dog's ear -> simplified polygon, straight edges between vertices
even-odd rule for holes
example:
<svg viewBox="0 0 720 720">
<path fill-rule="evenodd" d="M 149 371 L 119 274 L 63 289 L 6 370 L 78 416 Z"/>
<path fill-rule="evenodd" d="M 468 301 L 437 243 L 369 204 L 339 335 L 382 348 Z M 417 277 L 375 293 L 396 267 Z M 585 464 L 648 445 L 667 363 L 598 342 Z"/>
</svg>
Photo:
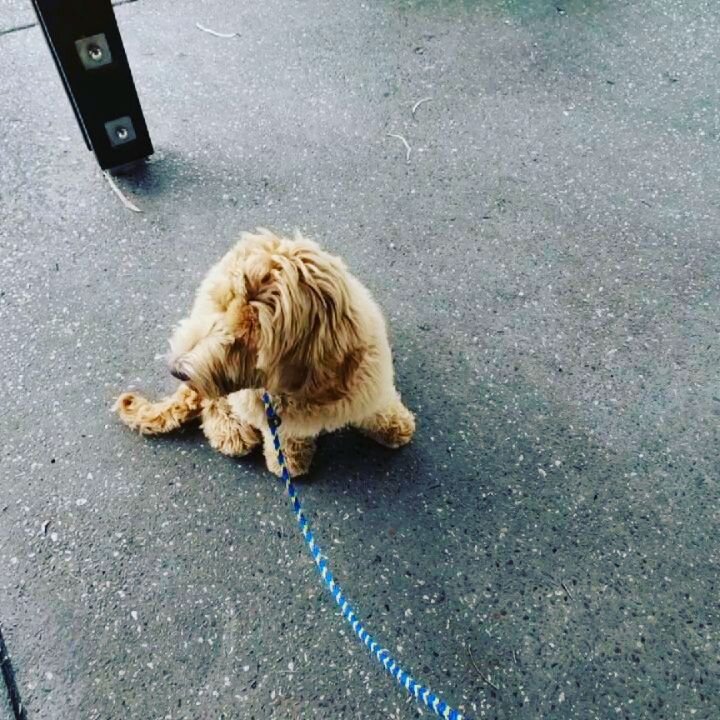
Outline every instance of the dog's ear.
<svg viewBox="0 0 720 720">
<path fill-rule="evenodd" d="M 306 243 L 303 247 L 272 254 L 267 249 L 250 251 L 243 259 L 242 270 L 246 304 L 257 309 L 249 320 L 245 309 L 240 310 L 238 326 L 249 326 L 248 336 L 255 338 L 259 362 L 269 391 L 306 397 L 315 403 L 335 402 L 349 393 L 359 363 L 356 357 L 357 349 L 361 347 L 357 320 L 351 310 L 350 295 L 343 264 L 321 253 L 317 246 Z"/>
<path fill-rule="evenodd" d="M 335 306 L 332 298 L 326 298 L 324 302 L 317 304 L 314 309 L 315 322 L 307 322 L 305 332 L 295 347 L 281 357 L 276 377 L 279 391 L 291 394 L 301 392 L 310 398 L 314 404 L 327 404 L 339 401 L 351 393 L 357 371 L 361 364 L 364 353 L 358 338 L 355 324 L 348 315 L 332 317 Z"/>
<path fill-rule="evenodd" d="M 357 371 L 361 364 L 364 354 L 360 348 L 346 350 L 345 356 L 340 356 L 333 361 L 329 361 L 325 366 L 314 369 L 308 376 L 306 384 L 315 402 L 321 404 L 326 404 L 336 402 L 351 394 Z"/>
<path fill-rule="evenodd" d="M 271 275 L 272 263 L 270 257 L 265 253 L 256 253 L 249 254 L 245 259 L 243 270 L 244 278 L 244 288 L 247 298 L 251 300 L 257 297 L 261 292 L 267 286 L 271 279 Z"/>
<path fill-rule="evenodd" d="M 251 351 L 256 351 L 258 348 L 260 333 L 260 329 L 258 313 L 255 307 L 251 304 L 243 302 L 238 299 L 234 299 L 229 305 L 227 311 L 228 326 L 230 331 L 236 339 L 243 343 L 246 348 Z"/>
<path fill-rule="evenodd" d="M 296 393 L 305 385 L 309 375 L 309 369 L 306 363 L 291 358 L 287 358 L 280 363 L 278 375 L 278 390 L 283 393 Z"/>
</svg>

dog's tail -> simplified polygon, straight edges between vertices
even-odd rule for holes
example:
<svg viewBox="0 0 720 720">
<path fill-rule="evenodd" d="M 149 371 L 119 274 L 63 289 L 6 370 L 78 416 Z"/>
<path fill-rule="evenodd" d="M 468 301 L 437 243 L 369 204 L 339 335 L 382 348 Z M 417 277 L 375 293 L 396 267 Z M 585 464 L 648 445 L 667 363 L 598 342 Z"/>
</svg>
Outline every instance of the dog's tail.
<svg viewBox="0 0 720 720">
<path fill-rule="evenodd" d="M 185 384 L 181 384 L 173 394 L 155 403 L 151 402 L 142 396 L 134 393 L 125 393 L 119 396 L 112 408 L 127 426 L 146 435 L 156 435 L 170 432 L 200 415 L 202 408 L 202 403 L 200 397 L 195 391 Z"/>
</svg>

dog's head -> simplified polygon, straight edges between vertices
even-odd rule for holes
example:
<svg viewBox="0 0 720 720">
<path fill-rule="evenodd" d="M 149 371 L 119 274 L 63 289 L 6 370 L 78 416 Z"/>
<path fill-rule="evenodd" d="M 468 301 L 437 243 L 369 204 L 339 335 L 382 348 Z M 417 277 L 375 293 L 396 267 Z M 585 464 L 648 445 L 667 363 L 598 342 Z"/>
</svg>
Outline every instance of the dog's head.
<svg viewBox="0 0 720 720">
<path fill-rule="evenodd" d="M 272 392 L 297 393 L 304 389 L 334 399 L 341 397 L 348 378 L 358 363 L 358 326 L 351 309 L 347 271 L 342 261 L 322 251 L 316 244 L 297 235 L 293 241 L 279 237 L 262 229 L 256 234 L 244 234 L 239 242 L 209 273 L 201 284 L 190 315 L 180 322 L 172 338 L 169 362 L 171 374 L 193 386 L 203 397 L 216 398 L 244 388 L 265 388 Z"/>
</svg>

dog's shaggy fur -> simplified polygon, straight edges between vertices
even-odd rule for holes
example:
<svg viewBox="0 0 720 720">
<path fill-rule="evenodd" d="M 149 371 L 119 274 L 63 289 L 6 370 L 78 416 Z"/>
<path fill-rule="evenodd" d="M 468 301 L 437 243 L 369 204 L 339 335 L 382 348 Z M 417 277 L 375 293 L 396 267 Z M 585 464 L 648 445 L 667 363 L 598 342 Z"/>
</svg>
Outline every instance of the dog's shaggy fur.
<svg viewBox="0 0 720 720">
<path fill-rule="evenodd" d="M 280 430 L 288 469 L 294 476 L 308 472 L 318 434 L 353 425 L 387 447 L 397 448 L 410 442 L 415 429 L 414 415 L 402 404 L 394 383 L 391 353 L 383 316 L 367 289 L 351 274 L 341 260 L 322 251 L 317 244 L 298 235 L 291 240 L 260 229 L 256 234 L 244 233 L 236 246 L 210 271 L 200 286 L 190 315 L 180 322 L 171 340 L 170 369 L 183 382 L 173 395 L 154 404 L 134 393 L 121 394 L 114 407 L 125 424 L 147 435 L 169 432 L 200 415 L 202 427 L 212 447 L 228 455 L 243 456 L 262 442 L 268 468 L 277 475 L 281 472 L 265 420 L 262 392 L 266 389 L 273 396 L 282 419 Z"/>
</svg>

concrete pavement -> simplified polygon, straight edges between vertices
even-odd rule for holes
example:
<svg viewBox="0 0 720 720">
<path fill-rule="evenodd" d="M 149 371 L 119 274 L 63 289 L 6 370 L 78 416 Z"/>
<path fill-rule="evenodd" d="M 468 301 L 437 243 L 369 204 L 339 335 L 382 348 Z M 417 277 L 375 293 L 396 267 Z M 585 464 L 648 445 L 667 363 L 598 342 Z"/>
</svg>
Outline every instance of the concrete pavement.
<svg viewBox="0 0 720 720">
<path fill-rule="evenodd" d="M 385 308 L 393 338 L 399 387 L 420 420 L 414 445 L 394 454 L 350 433 L 323 438 L 310 481 L 302 483 L 304 501 L 340 579 L 369 626 L 424 681 L 473 716 L 490 718 L 715 720 L 720 709 L 718 508 L 719 318 L 720 294 L 717 47 L 720 9 L 705 0 L 642 3 L 508 1 L 340 3 L 321 0 L 239 3 L 139 0 L 116 11 L 157 154 L 142 175 L 120 183 L 144 212 L 135 216 L 120 205 L 86 151 L 39 28 L 0 34 L 0 348 L 2 385 L 0 499 L 0 609 L 30 719 L 413 718 L 418 712 L 357 644 L 323 594 L 279 490 L 257 458 L 235 462 L 213 453 L 196 430 L 152 442 L 130 434 L 108 413 L 113 396 L 133 385 L 156 394 L 173 387 L 159 356 L 202 275 L 244 229 L 262 225 L 288 231 L 298 227 L 344 257 Z M 0 29 L 9 30 L 27 14 L 14 0 L 0 14 Z M 241 38 L 222 39 L 197 30 L 196 22 Z"/>
</svg>

